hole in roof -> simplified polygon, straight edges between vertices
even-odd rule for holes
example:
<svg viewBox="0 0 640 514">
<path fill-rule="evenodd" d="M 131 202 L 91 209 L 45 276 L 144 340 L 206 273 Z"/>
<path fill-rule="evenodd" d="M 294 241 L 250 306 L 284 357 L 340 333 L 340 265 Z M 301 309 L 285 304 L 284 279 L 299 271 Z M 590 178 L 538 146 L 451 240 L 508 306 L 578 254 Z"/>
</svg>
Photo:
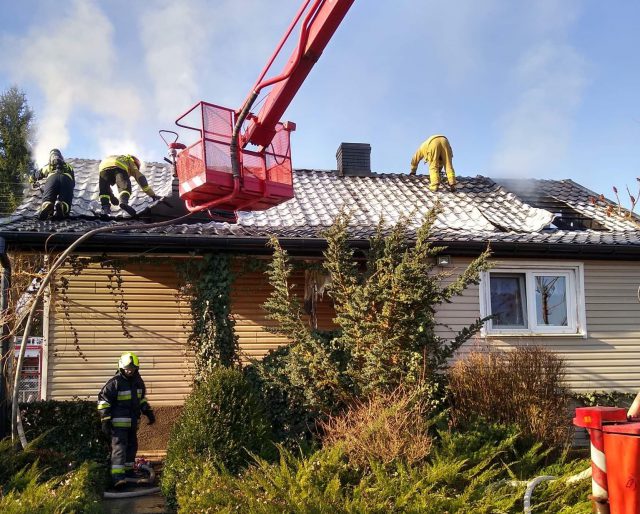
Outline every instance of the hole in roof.
<svg viewBox="0 0 640 514">
<path fill-rule="evenodd" d="M 550 212 L 555 216 L 548 228 L 566 230 L 595 230 L 604 231 L 608 230 L 604 225 L 586 214 L 578 211 L 567 203 L 552 196 L 543 194 L 536 192 L 529 192 L 525 193 L 519 192 L 518 197 L 523 201 L 533 207 L 544 209 Z"/>
</svg>

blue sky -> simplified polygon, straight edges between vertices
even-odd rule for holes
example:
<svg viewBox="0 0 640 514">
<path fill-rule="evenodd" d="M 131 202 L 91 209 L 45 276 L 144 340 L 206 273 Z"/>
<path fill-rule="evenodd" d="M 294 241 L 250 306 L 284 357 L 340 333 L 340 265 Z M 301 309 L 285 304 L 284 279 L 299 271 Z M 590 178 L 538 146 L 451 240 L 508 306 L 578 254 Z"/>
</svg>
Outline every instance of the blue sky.
<svg viewBox="0 0 640 514">
<path fill-rule="evenodd" d="M 422 141 L 432 134 L 446 134 L 453 145 L 456 172 L 463 176 L 570 178 L 608 196 L 613 185 L 636 187 L 636 177 L 640 175 L 640 30 L 640 2 L 629 0 L 606 2 L 591 0 L 453 0 L 447 3 L 428 0 L 357 0 L 284 116 L 298 124 L 291 143 L 295 168 L 335 169 L 335 152 L 341 141 L 371 143 L 373 171 L 407 173 L 411 156 Z M 0 90 L 15 84 L 22 88 L 35 112 L 39 129 L 35 151 L 39 160 L 55 145 L 68 157 L 97 158 L 112 152 L 134 152 L 147 161 L 161 161 L 166 151 L 156 131 L 173 128 L 175 118 L 200 99 L 234 108 L 239 107 L 297 8 L 300 0 L 56 0 L 0 0 Z"/>
</svg>

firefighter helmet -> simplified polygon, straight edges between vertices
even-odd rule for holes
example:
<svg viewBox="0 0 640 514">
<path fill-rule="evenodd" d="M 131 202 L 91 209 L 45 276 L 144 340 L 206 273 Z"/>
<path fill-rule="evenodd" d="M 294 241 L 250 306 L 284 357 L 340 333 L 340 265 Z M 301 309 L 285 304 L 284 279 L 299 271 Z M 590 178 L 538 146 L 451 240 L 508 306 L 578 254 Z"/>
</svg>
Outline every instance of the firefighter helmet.
<svg viewBox="0 0 640 514">
<path fill-rule="evenodd" d="M 120 357 L 118 364 L 119 369 L 124 369 L 134 367 L 139 369 L 139 360 L 136 354 L 132 352 L 124 352 Z"/>
<path fill-rule="evenodd" d="M 54 168 L 60 167 L 64 161 L 64 160 L 61 153 L 61 151 L 55 148 L 50 151 L 49 158 L 49 165 Z"/>
</svg>

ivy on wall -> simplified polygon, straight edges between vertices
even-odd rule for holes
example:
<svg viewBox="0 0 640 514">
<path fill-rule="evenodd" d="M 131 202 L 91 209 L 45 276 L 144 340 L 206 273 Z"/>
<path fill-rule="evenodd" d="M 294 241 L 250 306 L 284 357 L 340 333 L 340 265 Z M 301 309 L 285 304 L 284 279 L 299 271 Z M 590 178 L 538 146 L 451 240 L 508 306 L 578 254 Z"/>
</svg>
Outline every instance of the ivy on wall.
<svg viewBox="0 0 640 514">
<path fill-rule="evenodd" d="M 113 299 L 117 314 L 122 330 L 123 335 L 128 338 L 133 338 L 126 325 L 126 314 L 128 307 L 124 294 L 122 270 L 125 262 L 130 263 L 130 259 L 125 260 L 114 259 L 104 254 L 99 256 L 83 257 L 73 255 L 68 258 L 67 263 L 70 276 L 79 276 L 92 264 L 98 263 L 102 269 L 106 269 L 112 271 L 106 275 L 108 282 L 106 286 Z M 67 277 L 61 274 L 55 286 L 56 291 L 60 300 L 60 307 L 73 339 L 73 345 L 79 357 L 86 361 L 88 360 L 81 348 L 78 332 L 71 317 L 71 303 L 69 297 L 71 282 Z"/>
<path fill-rule="evenodd" d="M 196 379 L 204 375 L 207 371 L 217 366 L 231 367 L 239 364 L 239 344 L 235 329 L 235 321 L 231 313 L 231 290 L 234 278 L 231 268 L 231 257 L 220 254 L 208 254 L 199 260 L 191 260 L 177 265 L 181 276 L 181 294 L 189 300 L 191 309 L 192 331 L 187 341 L 195 352 L 195 369 Z"/>
<path fill-rule="evenodd" d="M 103 268 L 109 268 L 112 272 L 107 275 L 108 282 L 107 287 L 111 295 L 115 305 L 118 319 L 122 329 L 123 335 L 127 338 L 133 338 L 126 325 L 126 313 L 128 309 L 128 304 L 125 300 L 124 295 L 122 271 L 122 261 L 118 260 L 111 261 L 102 261 L 99 265 Z"/>
<path fill-rule="evenodd" d="M 185 300 L 189 303 L 191 320 L 188 344 L 194 349 L 196 378 L 200 377 L 208 370 L 217 366 L 231 367 L 239 364 L 239 344 L 235 329 L 235 321 L 231 313 L 231 290 L 234 280 L 234 275 L 231 269 L 231 258 L 227 255 L 209 254 L 200 259 L 192 259 L 178 263 L 176 267 L 180 280 L 177 299 L 180 304 Z M 125 284 L 122 272 L 126 264 L 137 262 L 150 262 L 145 257 L 137 258 L 115 259 L 105 255 L 85 257 L 71 256 L 68 261 L 69 275 L 78 276 L 88 267 L 93 264 L 99 264 L 102 269 L 108 270 L 106 287 L 113 299 L 123 335 L 128 338 L 133 338 L 127 327 L 126 315 L 129 307 L 126 298 Z M 81 349 L 78 332 L 72 320 L 69 292 L 73 282 L 61 274 L 56 284 L 56 288 L 65 320 L 72 334 L 74 347 L 81 358 L 87 360 Z M 264 263 L 251 259 L 243 259 L 239 273 L 248 272 L 264 268 Z M 153 262 L 157 263 L 158 259 L 153 258 Z"/>
</svg>

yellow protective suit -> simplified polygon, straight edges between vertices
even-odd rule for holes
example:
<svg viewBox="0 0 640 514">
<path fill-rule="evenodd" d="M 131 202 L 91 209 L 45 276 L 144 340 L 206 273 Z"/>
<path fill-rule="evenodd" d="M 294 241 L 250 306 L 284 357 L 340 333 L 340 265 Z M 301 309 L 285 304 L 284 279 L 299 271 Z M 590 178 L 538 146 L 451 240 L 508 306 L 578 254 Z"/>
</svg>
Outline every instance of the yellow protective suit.
<svg viewBox="0 0 640 514">
<path fill-rule="evenodd" d="M 411 175 L 415 175 L 419 164 L 421 160 L 429 163 L 430 184 L 428 188 L 432 191 L 436 191 L 440 183 L 440 174 L 443 168 L 445 169 L 448 182 L 451 188 L 454 188 L 456 184 L 455 171 L 452 164 L 453 152 L 449 142 L 445 136 L 439 135 L 434 135 L 425 141 L 419 148 L 414 155 L 411 161 Z"/>
</svg>

